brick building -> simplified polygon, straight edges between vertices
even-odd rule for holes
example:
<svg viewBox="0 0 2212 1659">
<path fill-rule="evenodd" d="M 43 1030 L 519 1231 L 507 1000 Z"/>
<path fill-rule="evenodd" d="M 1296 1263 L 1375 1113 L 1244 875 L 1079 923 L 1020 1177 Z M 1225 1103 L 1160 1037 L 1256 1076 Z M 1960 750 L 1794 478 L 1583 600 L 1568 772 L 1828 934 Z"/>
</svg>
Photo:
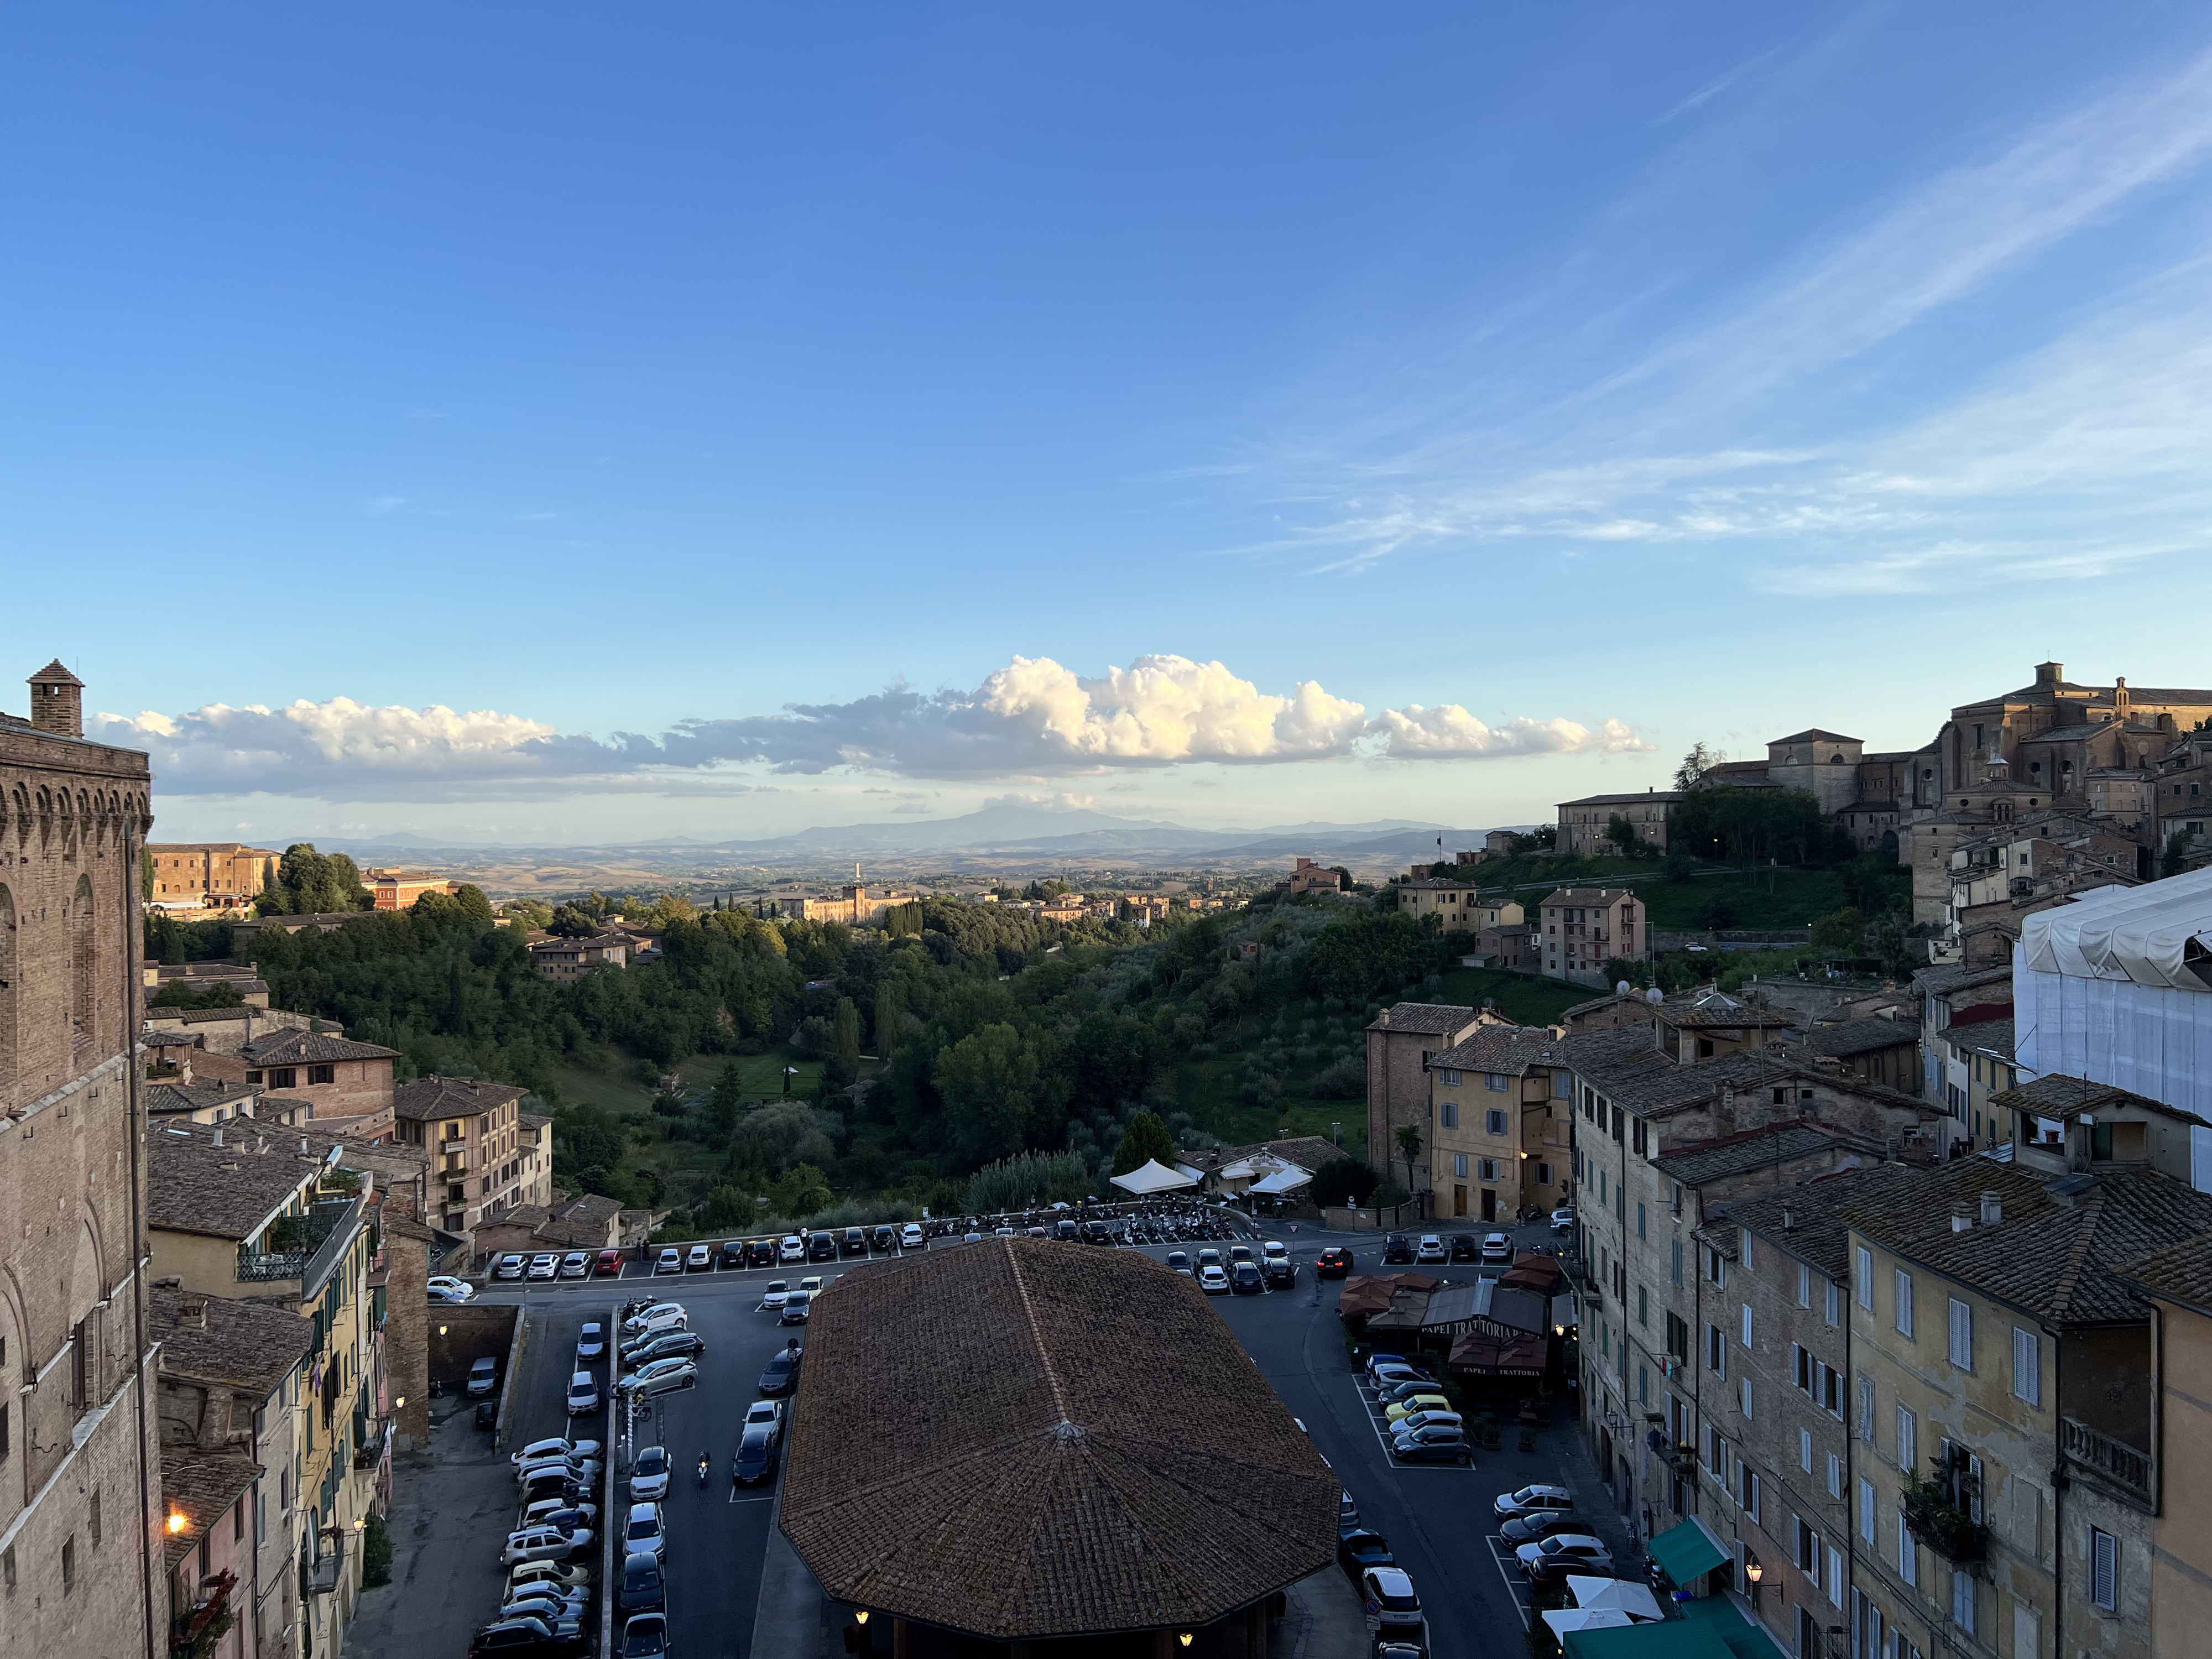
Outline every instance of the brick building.
<svg viewBox="0 0 2212 1659">
<path fill-rule="evenodd" d="M 150 816 L 147 757 L 83 739 L 80 682 L 57 661 L 31 678 L 32 718 L 0 715 L 0 1659 L 143 1654 L 167 1647 L 166 1578 L 153 1504 L 160 1491 L 150 1346 L 143 1341 L 144 1209 L 139 1080 L 131 1047 L 137 1025 L 140 860 Z"/>
<path fill-rule="evenodd" d="M 558 982 L 571 982 L 590 970 L 603 967 L 622 968 L 627 965 L 630 947 L 629 940 L 621 934 L 610 933 L 583 939 L 550 938 L 531 942 L 527 947 L 533 969 L 542 977 Z"/>
<path fill-rule="evenodd" d="M 392 1073 L 398 1051 L 324 1032 L 293 1029 L 273 1032 L 245 1043 L 240 1056 L 247 1066 L 246 1080 L 271 1093 L 308 1103 L 310 1121 L 343 1120 L 353 1138 L 367 1140 L 383 1139 L 392 1133 L 395 1089 Z"/>
<path fill-rule="evenodd" d="M 1565 887 L 1553 891 L 1540 905 L 1540 934 L 1537 942 L 1540 971 L 1548 976 L 1601 981 L 1605 961 L 1616 957 L 1642 961 L 1651 954 L 1644 904 L 1629 889 Z"/>
<path fill-rule="evenodd" d="M 1432 1111 L 1427 1064 L 1431 1054 L 1464 1041 L 1484 1020 L 1474 1007 L 1401 1002 L 1382 1011 L 1367 1028 L 1367 1144 L 1369 1163 L 1389 1180 L 1404 1170 L 1406 1188 L 1416 1194 L 1428 1187 L 1426 1148 Z M 1410 1124 L 1422 1135 L 1425 1152 L 1408 1165 L 1397 1143 L 1397 1131 Z"/>
<path fill-rule="evenodd" d="M 283 854 L 277 852 L 234 842 L 211 843 L 151 843 L 144 849 L 151 877 L 149 902 L 157 908 L 245 909 L 274 878 Z"/>
<path fill-rule="evenodd" d="M 449 896 L 459 891 L 459 884 L 433 873 L 393 869 L 371 869 L 361 872 L 362 883 L 372 894 L 374 909 L 389 911 L 412 908 L 425 894 L 434 893 Z"/>
<path fill-rule="evenodd" d="M 1564 1030 L 1486 1024 L 1477 1027 L 1461 1042 L 1427 1056 L 1432 1109 L 1427 1134 L 1437 1217 L 1511 1222 L 1524 1210 L 1549 1211 L 1567 1202 L 1571 1190 L 1571 1077 L 1559 1060 Z"/>
<path fill-rule="evenodd" d="M 423 1218 L 449 1232 L 465 1233 L 521 1203 L 524 1166 L 520 1104 L 526 1091 L 513 1085 L 433 1075 L 401 1085 L 395 1093 L 396 1136 L 402 1145 L 417 1147 L 429 1158 L 430 1206 Z"/>
</svg>

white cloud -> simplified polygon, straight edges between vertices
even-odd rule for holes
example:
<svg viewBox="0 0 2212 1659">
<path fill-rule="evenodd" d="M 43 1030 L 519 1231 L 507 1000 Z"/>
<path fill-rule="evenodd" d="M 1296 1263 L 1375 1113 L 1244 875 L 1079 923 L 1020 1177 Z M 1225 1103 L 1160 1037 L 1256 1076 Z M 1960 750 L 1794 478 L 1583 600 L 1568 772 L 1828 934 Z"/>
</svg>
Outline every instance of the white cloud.
<svg viewBox="0 0 2212 1659">
<path fill-rule="evenodd" d="M 1262 764 L 1374 754 L 1400 758 L 1476 758 L 1551 752 L 1619 752 L 1641 746 L 1618 720 L 1589 728 L 1571 720 L 1520 719 L 1492 729 L 1454 704 L 1386 711 L 1371 720 L 1364 707 L 1306 680 L 1281 693 L 1266 692 L 1219 663 L 1157 654 L 1085 678 L 1048 659 L 1016 658 L 972 691 L 915 692 L 900 684 L 849 702 L 792 706 L 777 714 L 685 720 L 657 737 L 617 732 L 603 739 L 498 711 L 371 707 L 344 697 L 276 708 L 210 705 L 181 714 L 95 715 L 94 730 L 104 740 L 150 750 L 161 790 L 173 795 L 295 794 L 331 799 L 550 799 L 578 791 L 732 794 L 757 787 L 733 768 L 814 775 L 842 768 L 917 778 L 1032 778 L 1194 764 Z M 1093 797 L 1060 795 L 1061 805 L 1091 804 Z"/>
</svg>

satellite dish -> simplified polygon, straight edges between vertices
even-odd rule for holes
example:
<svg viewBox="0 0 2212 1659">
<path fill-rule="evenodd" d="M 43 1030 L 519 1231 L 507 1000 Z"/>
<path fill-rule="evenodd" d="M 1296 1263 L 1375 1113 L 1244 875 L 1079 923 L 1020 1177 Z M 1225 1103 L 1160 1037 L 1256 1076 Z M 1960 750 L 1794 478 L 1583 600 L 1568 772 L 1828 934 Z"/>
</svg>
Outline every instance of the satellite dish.
<svg viewBox="0 0 2212 1659">
<path fill-rule="evenodd" d="M 1644 992 L 1644 999 L 1648 1004 L 1655 1006 L 1663 1002 L 1665 999 L 1663 990 L 1655 983 Z"/>
<path fill-rule="evenodd" d="M 1632 988 L 1630 982 L 1624 979 L 1616 982 L 1616 994 L 1624 996 L 1629 994 Z"/>
</svg>

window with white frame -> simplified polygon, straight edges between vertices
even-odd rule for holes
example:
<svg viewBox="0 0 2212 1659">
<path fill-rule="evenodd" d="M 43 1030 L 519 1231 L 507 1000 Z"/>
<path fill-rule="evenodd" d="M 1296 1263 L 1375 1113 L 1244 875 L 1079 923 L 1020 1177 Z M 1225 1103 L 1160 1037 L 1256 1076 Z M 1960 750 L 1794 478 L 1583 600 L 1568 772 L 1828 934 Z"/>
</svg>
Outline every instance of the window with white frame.
<svg viewBox="0 0 2212 1659">
<path fill-rule="evenodd" d="M 1813 1437 L 1809 1430 L 1800 1428 L 1800 1443 L 1801 1467 L 1808 1474 L 1814 1469 L 1814 1449 Z"/>
<path fill-rule="evenodd" d="M 1857 1432 L 1861 1440 L 1870 1447 L 1876 1444 L 1876 1386 L 1872 1377 L 1862 1377 L 1859 1383 Z"/>
<path fill-rule="evenodd" d="M 1874 1310 L 1874 1261 L 1872 1250 L 1860 1246 L 1856 1250 L 1856 1275 L 1858 1300 L 1862 1308 L 1869 1311 Z"/>
<path fill-rule="evenodd" d="M 2093 1526 L 2090 1530 L 2089 1585 L 2091 1600 L 2098 1607 L 2107 1611 L 2118 1612 L 2118 1552 L 2116 1537 Z"/>
<path fill-rule="evenodd" d="M 1741 1306 L 1741 1343 L 1747 1350 L 1753 1346 L 1753 1316 L 1752 1306 L 1747 1303 Z"/>
<path fill-rule="evenodd" d="M 2011 1391 L 2014 1396 L 2033 1407 L 2040 1407 L 2039 1334 L 2015 1327 L 2014 1332 L 2013 1376 Z"/>
<path fill-rule="evenodd" d="M 1900 1470 L 1909 1474 L 1917 1474 L 1917 1419 L 1913 1413 L 1900 1405 L 1896 1410 L 1896 1461 Z"/>
<path fill-rule="evenodd" d="M 1706 1328 L 1706 1358 L 1709 1370 L 1724 1379 L 1726 1373 L 1725 1351 L 1723 1333 L 1718 1326 L 1709 1323 Z"/>
<path fill-rule="evenodd" d="M 1488 1091 L 1495 1092 L 1504 1092 L 1510 1087 L 1510 1078 L 1505 1074 L 1486 1073 L 1486 1086 Z"/>
<path fill-rule="evenodd" d="M 1972 1310 L 1970 1304 L 1951 1297 L 1948 1301 L 1948 1358 L 1953 1366 L 1970 1373 L 1973 1370 L 1972 1333 Z"/>
<path fill-rule="evenodd" d="M 1840 1499 L 1844 1496 L 1844 1460 L 1837 1454 L 1831 1452 L 1826 1455 L 1827 1477 L 1827 1488 L 1831 1497 Z"/>
<path fill-rule="evenodd" d="M 1900 1268 L 1894 1270 L 1894 1327 L 1897 1332 L 1909 1340 L 1913 1337 L 1913 1281 L 1909 1273 Z"/>
<path fill-rule="evenodd" d="M 1841 1316 L 1841 1288 L 1834 1279 L 1823 1279 L 1825 1322 L 1830 1327 L 1838 1326 Z"/>
<path fill-rule="evenodd" d="M 1753 1418 L 1753 1380 L 1747 1376 L 1741 1379 L 1741 1407 L 1743 1417 L 1747 1419 Z"/>
<path fill-rule="evenodd" d="M 1859 1510 L 1859 1528 L 1862 1540 L 1870 1547 L 1877 1545 L 1877 1492 L 1872 1482 L 1863 1478 L 1858 1484 Z"/>
<path fill-rule="evenodd" d="M 1811 1304 L 1811 1289 L 1812 1273 L 1808 1265 L 1800 1261 L 1796 1265 L 1796 1298 L 1798 1306 L 1809 1308 Z"/>
<path fill-rule="evenodd" d="M 1826 1547 L 1826 1567 L 1823 1590 L 1831 1604 L 1841 1608 L 1844 1589 L 1844 1572 L 1842 1553 L 1832 1544 Z"/>
<path fill-rule="evenodd" d="M 1962 1632 L 1970 1636 L 1975 1633 L 1977 1608 L 1975 1590 L 1976 1580 L 1971 1572 L 1962 1568 L 1954 1570 L 1952 1578 L 1951 1621 Z"/>
<path fill-rule="evenodd" d="M 1740 1228 L 1740 1263 L 1747 1272 L 1751 1270 L 1753 1265 L 1753 1235 L 1748 1228 Z"/>
<path fill-rule="evenodd" d="M 1911 1534 L 1904 1513 L 1900 1509 L 1898 1518 L 1897 1535 L 1899 1543 L 1898 1570 L 1899 1577 L 1908 1585 L 1917 1586 L 1917 1547 Z"/>
</svg>

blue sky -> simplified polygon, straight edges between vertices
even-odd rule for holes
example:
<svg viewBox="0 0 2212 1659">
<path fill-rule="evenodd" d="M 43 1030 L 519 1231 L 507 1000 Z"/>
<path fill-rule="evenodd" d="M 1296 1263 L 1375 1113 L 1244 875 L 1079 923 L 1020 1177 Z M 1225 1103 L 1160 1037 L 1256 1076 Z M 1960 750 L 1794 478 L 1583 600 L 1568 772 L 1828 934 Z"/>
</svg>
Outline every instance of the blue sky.
<svg viewBox="0 0 2212 1659">
<path fill-rule="evenodd" d="M 1407 816 L 1474 826 L 1540 818 L 1565 795 L 1660 781 L 1695 738 L 1735 751 L 1815 721 L 1896 748 L 1924 742 L 1952 702 L 2022 684 L 2046 654 L 2079 678 L 2198 684 L 2212 519 L 2212 21 L 2199 6 L 1844 7 L 870 9 L 240 6 L 15 10 L 0 21 L 0 526 L 23 673 L 58 653 L 80 669 L 104 733 L 154 749 L 167 835 L 434 834 L 480 841 L 774 834 L 807 823 L 956 812 L 1007 794 L 1217 825 Z"/>
</svg>

